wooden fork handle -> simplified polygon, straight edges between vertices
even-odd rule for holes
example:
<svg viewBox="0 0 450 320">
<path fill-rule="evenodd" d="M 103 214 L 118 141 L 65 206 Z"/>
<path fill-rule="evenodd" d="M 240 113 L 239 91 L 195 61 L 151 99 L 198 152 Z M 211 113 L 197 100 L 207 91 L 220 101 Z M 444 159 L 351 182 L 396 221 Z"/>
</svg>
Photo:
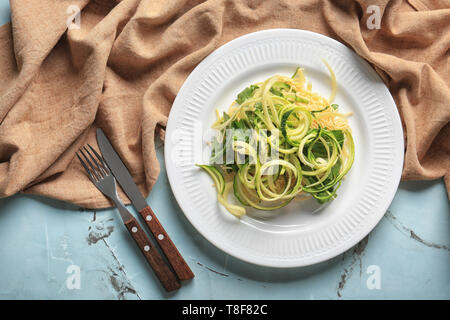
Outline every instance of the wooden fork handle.
<svg viewBox="0 0 450 320">
<path fill-rule="evenodd" d="M 124 223 L 126 227 L 137 244 L 149 264 L 160 281 L 165 290 L 169 292 L 180 288 L 181 285 L 177 277 L 169 267 L 162 257 L 155 246 L 154 247 L 139 224 L 133 216 Z"/>
<path fill-rule="evenodd" d="M 174 270 L 176 274 L 180 280 L 186 280 L 194 278 L 194 274 L 186 262 L 183 258 L 174 244 L 162 226 L 154 213 L 151 208 L 147 206 L 139 212 L 145 221 L 165 255 Z"/>
</svg>

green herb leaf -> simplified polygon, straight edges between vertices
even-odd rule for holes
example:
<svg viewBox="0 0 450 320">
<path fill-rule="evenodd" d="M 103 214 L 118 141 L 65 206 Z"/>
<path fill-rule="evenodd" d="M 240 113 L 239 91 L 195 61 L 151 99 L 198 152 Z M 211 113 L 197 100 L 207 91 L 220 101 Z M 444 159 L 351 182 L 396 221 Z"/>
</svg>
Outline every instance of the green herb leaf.
<svg viewBox="0 0 450 320">
<path fill-rule="evenodd" d="M 238 120 L 233 120 L 231 124 L 231 127 L 237 129 L 243 129 L 247 128 L 247 126 L 244 120 L 242 119 Z"/>
<path fill-rule="evenodd" d="M 260 87 L 254 85 L 252 85 L 246 88 L 238 94 L 236 101 L 239 104 L 241 104 L 246 100 L 252 97 L 254 93 L 255 90 Z"/>
<path fill-rule="evenodd" d="M 331 131 L 342 149 L 343 145 L 345 138 L 344 134 L 342 130 L 333 130 Z"/>
<path fill-rule="evenodd" d="M 270 87 L 270 92 L 275 95 L 282 97 L 283 97 L 283 93 L 282 95 L 281 91 L 278 90 L 272 87 L 271 89 Z"/>
</svg>

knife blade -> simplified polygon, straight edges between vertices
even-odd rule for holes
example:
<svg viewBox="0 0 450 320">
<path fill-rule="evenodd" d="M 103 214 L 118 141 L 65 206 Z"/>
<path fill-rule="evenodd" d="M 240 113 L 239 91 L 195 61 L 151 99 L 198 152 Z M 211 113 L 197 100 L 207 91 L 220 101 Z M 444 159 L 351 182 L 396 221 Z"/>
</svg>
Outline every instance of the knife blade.
<svg viewBox="0 0 450 320">
<path fill-rule="evenodd" d="M 122 161 L 103 132 L 99 127 L 97 130 L 97 140 L 98 144 L 103 156 L 111 170 L 113 174 L 128 197 L 137 211 L 143 210 L 147 205 L 146 201 L 140 192 L 124 163 Z"/>
<path fill-rule="evenodd" d="M 97 141 L 103 157 L 111 171 L 120 185 L 131 201 L 132 204 L 142 217 L 165 255 L 180 280 L 192 279 L 194 275 L 165 230 L 148 204 L 140 192 L 128 170 L 120 157 L 115 150 L 102 130 L 98 127 L 97 132 Z"/>
</svg>

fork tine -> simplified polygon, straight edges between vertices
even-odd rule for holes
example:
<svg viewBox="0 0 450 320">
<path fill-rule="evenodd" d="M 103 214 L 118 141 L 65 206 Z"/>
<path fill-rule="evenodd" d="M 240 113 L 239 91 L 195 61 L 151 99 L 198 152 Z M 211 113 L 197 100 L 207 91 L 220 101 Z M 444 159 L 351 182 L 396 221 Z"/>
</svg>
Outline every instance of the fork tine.
<svg viewBox="0 0 450 320">
<path fill-rule="evenodd" d="M 90 158 L 93 162 L 95 166 L 95 168 L 98 174 L 103 178 L 107 175 L 105 171 L 101 166 L 96 159 L 88 149 L 87 149 L 85 145 L 83 148 L 89 156 Z"/>
<path fill-rule="evenodd" d="M 84 152 L 83 149 L 80 148 L 79 151 L 87 163 L 91 170 L 90 170 L 91 172 L 95 177 L 97 181 L 102 179 L 102 175 L 98 172 L 96 168 L 88 158 Z"/>
<path fill-rule="evenodd" d="M 92 181 L 97 181 L 97 180 L 92 174 L 90 170 L 85 163 L 83 159 L 79 156 L 78 152 L 76 152 L 76 156 L 77 156 L 80 162 L 89 176 Z"/>
<path fill-rule="evenodd" d="M 88 145 L 88 146 L 94 154 L 96 157 L 100 162 L 102 169 L 104 169 L 105 173 L 108 175 L 110 175 L 111 174 L 109 169 L 102 156 L 89 144 Z"/>
</svg>

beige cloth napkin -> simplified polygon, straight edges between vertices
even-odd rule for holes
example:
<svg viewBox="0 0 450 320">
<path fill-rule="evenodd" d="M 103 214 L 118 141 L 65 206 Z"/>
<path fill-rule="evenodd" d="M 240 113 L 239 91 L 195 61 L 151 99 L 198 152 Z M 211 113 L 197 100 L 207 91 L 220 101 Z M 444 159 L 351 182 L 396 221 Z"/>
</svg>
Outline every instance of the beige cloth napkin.
<svg viewBox="0 0 450 320">
<path fill-rule="evenodd" d="M 155 150 L 155 134 L 163 137 L 168 115 L 175 96 L 188 75 L 199 62 L 218 47 L 243 34 L 270 28 L 293 28 L 309 30 L 326 35 L 346 44 L 372 64 L 385 81 L 397 103 L 405 129 L 406 152 L 403 179 L 436 179 L 444 176 L 450 192 L 450 93 L 449 86 L 450 7 L 448 1 L 400 0 L 341 1 L 311 0 L 292 1 L 228 0 L 191 1 L 183 0 L 62 1 L 46 0 L 11 0 L 11 23 L 0 27 L 0 198 L 20 192 L 41 195 L 68 201 L 87 208 L 107 207 L 112 205 L 90 182 L 73 153 L 86 142 L 96 146 L 95 129 L 101 126 L 126 163 L 143 193 L 148 195 L 160 172 Z M 369 5 L 377 5 L 382 16 L 380 29 L 368 29 L 366 20 L 373 19 L 373 8 L 368 10 Z M 67 29 L 74 5 L 81 9 L 80 29 Z"/>
</svg>

